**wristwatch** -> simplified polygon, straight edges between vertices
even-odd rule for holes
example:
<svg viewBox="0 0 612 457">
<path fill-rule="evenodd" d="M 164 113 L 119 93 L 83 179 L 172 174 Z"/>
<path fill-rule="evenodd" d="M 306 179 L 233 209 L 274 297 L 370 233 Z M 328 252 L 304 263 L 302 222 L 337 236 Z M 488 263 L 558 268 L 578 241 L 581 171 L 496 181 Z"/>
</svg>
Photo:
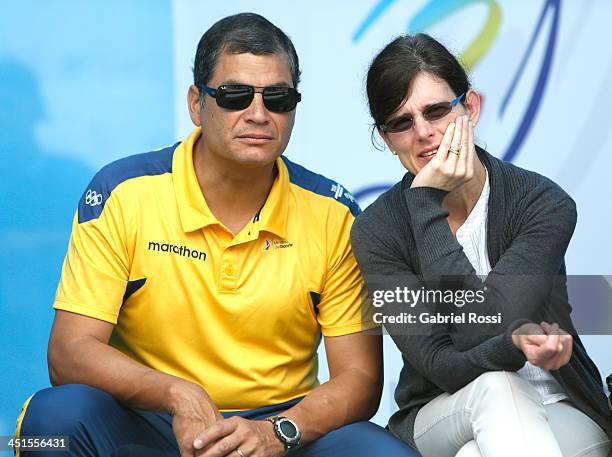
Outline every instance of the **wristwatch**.
<svg viewBox="0 0 612 457">
<path fill-rule="evenodd" d="M 298 446 L 301 438 L 301 434 L 297 425 L 295 422 L 288 418 L 283 416 L 274 416 L 266 419 L 273 424 L 274 431 L 278 439 L 282 442 L 285 447 L 285 450 L 289 450 Z"/>
</svg>

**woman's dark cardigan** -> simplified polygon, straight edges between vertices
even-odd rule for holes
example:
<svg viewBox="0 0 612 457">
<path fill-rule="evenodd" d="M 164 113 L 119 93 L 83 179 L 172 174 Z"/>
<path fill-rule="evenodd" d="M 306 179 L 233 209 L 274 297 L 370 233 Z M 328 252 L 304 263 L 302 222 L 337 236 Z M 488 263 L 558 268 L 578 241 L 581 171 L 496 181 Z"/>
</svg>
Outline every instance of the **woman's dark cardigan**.
<svg viewBox="0 0 612 457">
<path fill-rule="evenodd" d="M 488 171 L 490 186 L 487 227 L 487 249 L 492 269 L 483 284 L 450 229 L 447 220 L 448 212 L 441 206 L 447 192 L 429 187 L 410 188 L 414 176 L 408 172 L 401 182 L 382 195 L 355 220 L 351 235 L 354 252 L 370 293 L 385 284 L 404 284 L 417 289 L 426 281 L 439 280 L 443 277 L 461 278 L 461 288 L 483 291 L 485 299 L 483 303 L 466 305 L 463 310 L 488 315 L 503 314 L 503 322 L 478 331 L 460 325 L 451 332 L 423 332 L 398 324 L 385 326 L 403 355 L 404 364 L 395 394 L 400 409 L 390 419 L 389 428 L 397 436 L 413 446 L 414 418 L 421 407 L 443 392 L 453 393 L 488 371 L 516 371 L 525 365 L 526 358 L 512 343 L 511 332 L 524 322 L 557 322 L 561 328 L 574 336 L 573 352 L 569 364 L 550 372 L 566 391 L 574 405 L 590 417 L 609 433 L 610 415 L 598 369 L 589 357 L 572 324 L 566 286 L 564 256 L 576 224 L 576 204 L 558 185 L 543 176 L 502 161 L 477 147 L 478 156 Z M 404 305 L 384 305 L 381 309 L 387 315 L 408 311 Z"/>
</svg>

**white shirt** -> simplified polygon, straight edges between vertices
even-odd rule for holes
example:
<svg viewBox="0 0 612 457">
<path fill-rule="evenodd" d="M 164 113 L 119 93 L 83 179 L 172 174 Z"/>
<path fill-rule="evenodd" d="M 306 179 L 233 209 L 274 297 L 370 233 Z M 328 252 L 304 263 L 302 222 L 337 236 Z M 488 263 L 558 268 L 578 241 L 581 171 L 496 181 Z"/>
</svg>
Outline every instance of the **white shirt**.
<svg viewBox="0 0 612 457">
<path fill-rule="evenodd" d="M 487 250 L 487 231 L 488 203 L 490 191 L 490 186 L 487 172 L 483 189 L 477 202 L 464 223 L 459 228 L 456 233 L 457 240 L 462 247 L 465 254 L 479 276 L 485 278 L 492 269 L 490 263 Z M 517 373 L 532 384 L 541 396 L 543 405 L 551 404 L 568 398 L 562 387 L 548 371 L 527 362 Z"/>
</svg>

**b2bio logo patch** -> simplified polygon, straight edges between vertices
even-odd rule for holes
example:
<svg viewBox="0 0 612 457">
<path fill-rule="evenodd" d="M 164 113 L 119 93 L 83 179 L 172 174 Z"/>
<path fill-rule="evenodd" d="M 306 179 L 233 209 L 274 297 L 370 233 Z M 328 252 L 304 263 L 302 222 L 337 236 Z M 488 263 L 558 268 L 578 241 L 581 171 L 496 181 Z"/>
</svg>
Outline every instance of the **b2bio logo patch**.
<svg viewBox="0 0 612 457">
<path fill-rule="evenodd" d="M 103 199 L 102 195 L 91 189 L 88 189 L 85 195 L 85 204 L 94 207 L 102 204 Z"/>
</svg>

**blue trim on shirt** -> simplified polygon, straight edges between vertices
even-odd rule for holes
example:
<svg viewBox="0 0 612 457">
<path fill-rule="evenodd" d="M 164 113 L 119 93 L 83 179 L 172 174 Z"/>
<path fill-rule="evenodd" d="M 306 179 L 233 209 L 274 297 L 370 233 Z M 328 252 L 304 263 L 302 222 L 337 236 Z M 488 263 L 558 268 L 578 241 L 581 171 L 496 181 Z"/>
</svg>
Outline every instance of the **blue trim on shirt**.
<svg viewBox="0 0 612 457">
<path fill-rule="evenodd" d="M 319 306 L 321 299 L 320 293 L 315 293 L 317 292 L 310 291 L 310 295 L 313 305 L 314 312 L 317 317 L 319 314 Z"/>
<path fill-rule="evenodd" d="M 126 290 L 123 297 L 122 302 L 122 306 L 126 302 L 128 298 L 141 288 L 143 287 L 146 282 L 147 278 L 142 278 L 137 280 L 129 281 L 126 285 Z"/>
<path fill-rule="evenodd" d="M 159 150 L 136 155 L 120 159 L 103 167 L 94 177 L 79 201 L 78 214 L 78 220 L 79 224 L 98 218 L 102 213 L 106 202 L 115 188 L 126 180 L 143 176 L 154 176 L 172 172 L 172 163 L 174 151 L 180 142 L 166 148 Z"/>
<path fill-rule="evenodd" d="M 290 182 L 298 186 L 322 196 L 333 198 L 348 207 L 351 212 L 355 217 L 361 213 L 361 211 L 355 199 L 351 193 L 339 183 L 329 179 L 322 175 L 313 172 L 300 165 L 294 163 L 285 157 L 281 156 L 288 170 L 289 174 Z"/>
</svg>

